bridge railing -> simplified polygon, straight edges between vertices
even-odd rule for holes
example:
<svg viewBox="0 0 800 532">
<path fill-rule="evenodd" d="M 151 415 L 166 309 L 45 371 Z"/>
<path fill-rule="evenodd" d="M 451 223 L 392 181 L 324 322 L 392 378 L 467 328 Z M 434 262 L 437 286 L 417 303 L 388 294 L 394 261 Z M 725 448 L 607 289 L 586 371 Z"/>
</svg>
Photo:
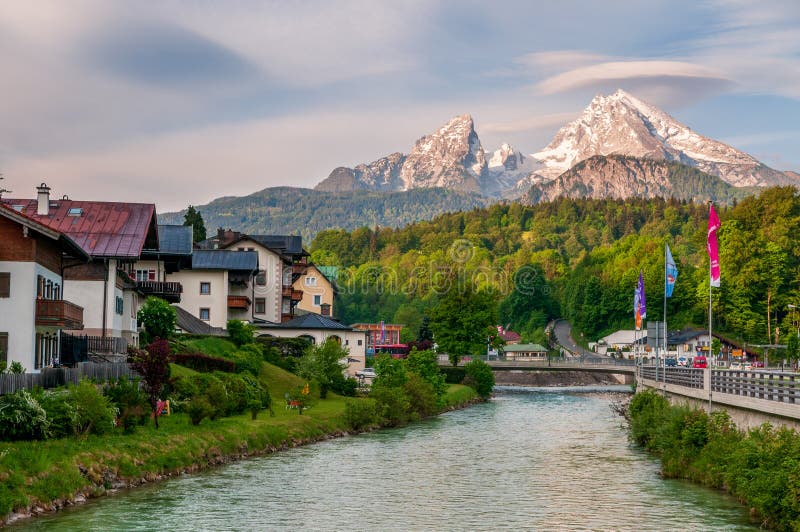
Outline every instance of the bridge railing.
<svg viewBox="0 0 800 532">
<path fill-rule="evenodd" d="M 716 392 L 794 404 L 800 403 L 800 375 L 788 373 L 775 373 L 729 370 L 712 370 L 711 377 L 711 386 L 712 392 Z"/>
</svg>

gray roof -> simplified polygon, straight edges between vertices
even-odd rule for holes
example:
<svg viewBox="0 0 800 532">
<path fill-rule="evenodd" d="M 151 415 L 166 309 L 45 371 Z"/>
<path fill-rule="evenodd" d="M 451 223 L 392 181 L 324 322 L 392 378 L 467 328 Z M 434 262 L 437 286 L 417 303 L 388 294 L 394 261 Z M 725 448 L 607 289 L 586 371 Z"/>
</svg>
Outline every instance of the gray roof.
<svg viewBox="0 0 800 532">
<path fill-rule="evenodd" d="M 241 236 L 251 239 L 266 247 L 288 255 L 301 255 L 305 253 L 302 247 L 302 237 L 295 235 L 255 235 L 250 234 Z"/>
<path fill-rule="evenodd" d="M 272 325 L 264 325 L 279 328 L 302 329 L 330 329 L 351 331 L 352 328 L 344 325 L 339 322 L 327 317 L 316 314 L 305 314 L 294 318 L 286 322 Z"/>
<path fill-rule="evenodd" d="M 514 344 L 502 347 L 505 352 L 545 352 L 548 350 L 540 344 Z"/>
<path fill-rule="evenodd" d="M 176 305 L 172 305 L 176 312 L 176 326 L 188 333 L 215 336 L 226 336 L 227 334 L 225 330 L 221 328 L 213 327 L 204 321 L 194 316 L 184 309 Z"/>
<path fill-rule="evenodd" d="M 192 269 L 229 270 L 253 271 L 258 269 L 258 254 L 254 251 L 207 250 L 195 250 L 192 255 Z"/>
<path fill-rule="evenodd" d="M 159 252 L 177 255 L 192 255 L 192 250 L 193 230 L 191 226 L 175 225 L 166 225 L 158 224 L 159 248 Z"/>
</svg>

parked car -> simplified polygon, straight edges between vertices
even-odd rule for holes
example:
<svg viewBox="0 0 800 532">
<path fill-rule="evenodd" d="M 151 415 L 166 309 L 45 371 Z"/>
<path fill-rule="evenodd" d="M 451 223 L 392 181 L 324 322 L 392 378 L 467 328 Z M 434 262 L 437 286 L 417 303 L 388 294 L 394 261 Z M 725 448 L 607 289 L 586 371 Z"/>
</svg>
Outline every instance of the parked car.
<svg viewBox="0 0 800 532">
<path fill-rule="evenodd" d="M 746 371 L 751 371 L 753 368 L 753 366 L 751 362 L 745 362 L 743 365 L 743 369 Z"/>
<path fill-rule="evenodd" d="M 373 379 L 377 376 L 376 375 L 374 368 L 367 368 L 358 371 L 357 370 L 355 374 L 357 378 L 364 379 L 366 378 Z"/>
<path fill-rule="evenodd" d="M 689 362 L 688 358 L 684 356 L 680 356 L 677 360 L 677 365 L 680 366 L 688 366 Z"/>
<path fill-rule="evenodd" d="M 742 370 L 742 366 L 741 362 L 737 361 L 733 361 L 732 363 L 731 361 L 730 368 L 728 369 L 735 370 Z"/>
<path fill-rule="evenodd" d="M 753 363 L 753 367 L 756 368 L 764 368 L 764 362 L 762 361 L 754 361 Z"/>
<path fill-rule="evenodd" d="M 696 356 L 693 361 L 692 366 L 694 368 L 707 368 L 708 366 L 707 358 L 706 357 L 701 355 L 702 356 Z"/>
<path fill-rule="evenodd" d="M 677 364 L 677 360 L 674 358 L 666 358 L 664 362 L 665 367 L 675 367 L 679 364 Z"/>
</svg>

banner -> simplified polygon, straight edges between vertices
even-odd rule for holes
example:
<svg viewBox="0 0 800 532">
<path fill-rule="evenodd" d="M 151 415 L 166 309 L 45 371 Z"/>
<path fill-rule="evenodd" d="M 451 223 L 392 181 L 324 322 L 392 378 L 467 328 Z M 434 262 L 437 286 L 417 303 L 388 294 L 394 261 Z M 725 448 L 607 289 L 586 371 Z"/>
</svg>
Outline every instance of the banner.
<svg viewBox="0 0 800 532">
<path fill-rule="evenodd" d="M 642 272 L 640 271 L 638 282 L 639 302 L 639 314 L 642 319 L 646 318 L 646 304 L 645 289 Z"/>
<path fill-rule="evenodd" d="M 665 270 L 666 274 L 665 281 L 665 297 L 670 298 L 673 292 L 675 283 L 678 276 L 678 271 L 669 247 L 667 243 L 666 248 L 666 265 Z"/>
<path fill-rule="evenodd" d="M 720 226 L 720 221 L 713 207 L 713 204 L 709 204 L 709 215 L 708 230 L 707 245 L 710 262 L 710 286 L 715 287 L 720 287 L 720 270 L 718 256 L 718 252 L 717 231 Z"/>
<path fill-rule="evenodd" d="M 634 302 L 633 306 L 635 322 L 635 326 L 636 330 L 641 330 L 642 321 L 639 312 L 639 291 L 638 286 L 634 292 Z"/>
</svg>

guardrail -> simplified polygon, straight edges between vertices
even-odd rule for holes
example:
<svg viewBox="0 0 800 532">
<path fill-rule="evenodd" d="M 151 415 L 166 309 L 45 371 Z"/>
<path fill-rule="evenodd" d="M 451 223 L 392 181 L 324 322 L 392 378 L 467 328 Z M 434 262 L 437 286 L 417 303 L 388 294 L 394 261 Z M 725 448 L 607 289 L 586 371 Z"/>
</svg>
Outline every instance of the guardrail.
<svg viewBox="0 0 800 532">
<path fill-rule="evenodd" d="M 711 379 L 711 386 L 712 392 L 716 392 L 794 404 L 800 403 L 800 376 L 796 374 L 758 372 L 730 370 L 723 371 L 717 370 L 712 370 Z"/>
</svg>

